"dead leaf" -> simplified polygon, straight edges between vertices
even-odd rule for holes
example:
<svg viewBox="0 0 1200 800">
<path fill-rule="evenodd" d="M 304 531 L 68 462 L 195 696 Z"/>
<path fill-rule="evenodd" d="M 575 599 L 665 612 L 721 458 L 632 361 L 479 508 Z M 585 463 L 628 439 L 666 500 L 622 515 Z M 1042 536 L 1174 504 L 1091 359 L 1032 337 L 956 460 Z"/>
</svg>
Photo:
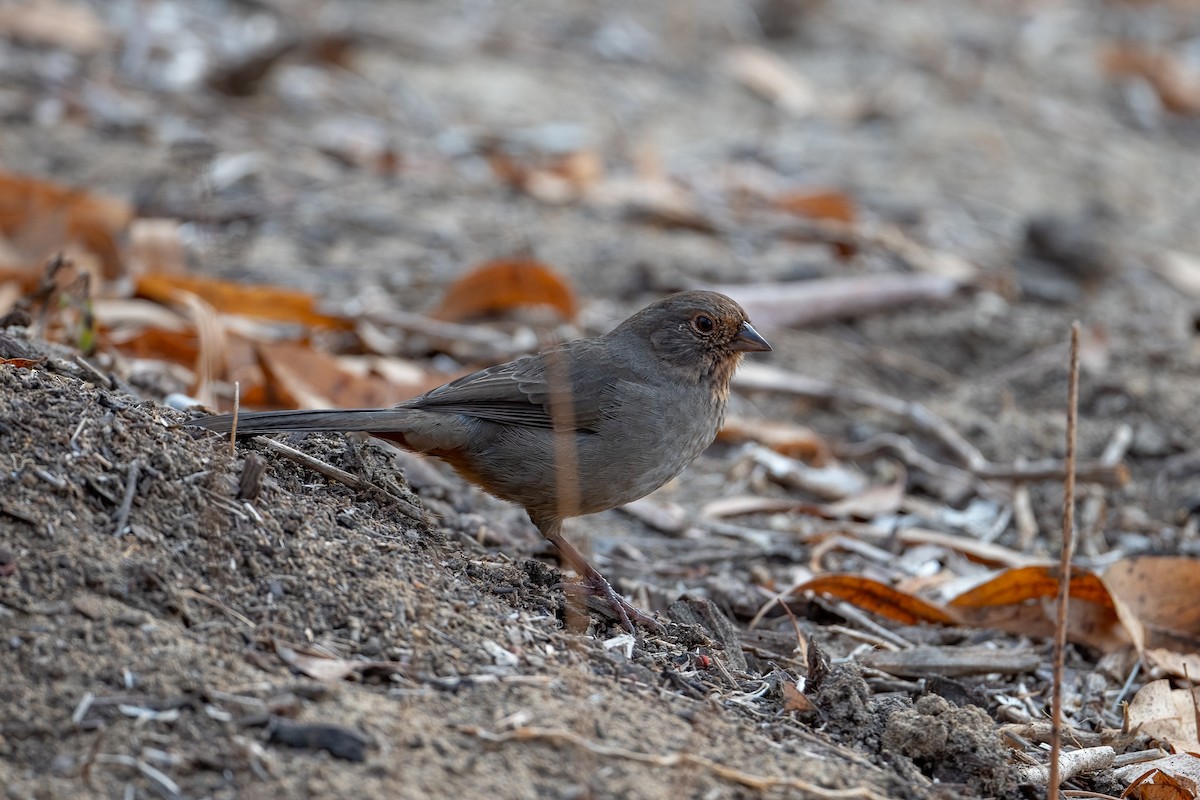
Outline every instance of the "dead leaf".
<svg viewBox="0 0 1200 800">
<path fill-rule="evenodd" d="M 190 327 L 186 330 L 172 330 L 160 328 L 147 328 L 114 334 L 104 332 L 105 341 L 116 347 L 124 354 L 132 358 L 168 361 L 186 366 L 190 369 L 194 366 L 199 355 L 199 338 Z"/>
<path fill-rule="evenodd" d="M 0 358 L 0 365 L 5 365 L 17 368 L 34 368 L 44 363 L 47 360 L 43 357 L 38 359 L 18 358 Z"/>
<path fill-rule="evenodd" d="M 1200 610 L 1196 602 L 1196 587 L 1200 585 L 1200 559 L 1177 556 L 1135 556 L 1117 561 L 1106 569 L 1101 580 L 1113 599 L 1115 608 L 1140 651 L 1148 647 L 1158 648 L 1160 665 L 1181 669 L 1186 662 L 1195 662 L 1200 652 Z M 1183 674 L 1172 669 L 1173 674 Z"/>
<path fill-rule="evenodd" d="M 1028 566 L 1004 570 L 989 580 L 955 597 L 948 605 L 956 607 L 980 607 L 1019 604 L 1034 599 L 1057 597 L 1059 580 L 1057 566 Z M 1071 599 L 1091 602 L 1110 609 L 1114 607 L 1107 589 L 1099 577 L 1092 573 L 1076 569 L 1072 571 L 1069 589 Z"/>
<path fill-rule="evenodd" d="M 783 711 L 799 713 L 803 715 L 808 715 L 819 713 L 817 706 L 794 684 L 790 681 L 784 681 L 780 684 L 783 697 Z"/>
<path fill-rule="evenodd" d="M 983 627 L 991 627 L 1038 636 L 1054 635 L 1055 601 L 1058 591 L 1058 565 L 1019 567 L 1003 571 L 986 582 L 960 594 L 947 603 L 969 623 Z M 1070 641 L 1083 643 L 1110 652 L 1139 642 L 1125 624 L 1118 606 L 1099 577 L 1093 573 L 1077 569 L 1072 572 L 1069 590 L 1071 601 L 1068 611 L 1067 636 Z"/>
<path fill-rule="evenodd" d="M 347 330 L 354 328 L 353 320 L 317 311 L 317 299 L 309 293 L 275 286 L 242 284 L 195 276 L 154 274 L 141 276 L 137 281 L 136 290 L 137 296 L 165 303 L 177 302 L 179 290 L 201 297 L 218 312 L 315 327 L 324 327 Z"/>
<path fill-rule="evenodd" d="M 1132 800 L 1197 800 L 1197 784 L 1190 779 L 1170 775 L 1156 768 L 1144 774 L 1120 796 Z"/>
<path fill-rule="evenodd" d="M 1151 761 L 1132 764 L 1113 770 L 1117 779 L 1130 784 L 1121 797 L 1136 800 L 1195 800 L 1197 796 L 1196 789 L 1200 782 L 1200 756 L 1194 753 L 1178 753 Z"/>
<path fill-rule="evenodd" d="M 481 316 L 505 312 L 518 307 L 544 305 L 554 308 L 566 319 L 573 319 L 578 308 L 574 293 L 564 277 L 547 265 L 538 262 L 525 260 L 497 260 L 482 264 L 457 280 L 450 286 L 437 310 L 432 314 L 434 318 L 447 321 L 458 321 Z"/>
<path fill-rule="evenodd" d="M 278 392 L 282 398 L 290 398 L 289 407 L 306 408 L 372 408 L 387 407 L 414 396 L 444 382 L 444 376 L 421 375 L 421 379 L 410 384 L 394 383 L 378 375 L 366 373 L 354 366 L 354 362 L 314 350 L 305 344 L 278 342 L 259 344 L 257 350 L 272 391 Z"/>
<path fill-rule="evenodd" d="M 830 595 L 850 603 L 858 608 L 904 624 L 927 622 L 955 625 L 958 621 L 953 611 L 939 607 L 913 595 L 902 592 L 878 581 L 852 574 L 831 574 L 816 577 L 792 589 L 789 593 L 788 598 L 797 598 L 807 592 Z"/>
<path fill-rule="evenodd" d="M 780 209 L 796 215 L 814 219 L 830 219 L 848 223 L 854 222 L 856 215 L 856 208 L 853 199 L 843 191 L 834 189 L 813 189 L 806 191 L 791 192 L 775 198 L 775 205 Z"/>
<path fill-rule="evenodd" d="M 1149 664 L 1169 674 L 1179 677 L 1193 677 L 1200 676 L 1200 652 L 1183 653 L 1165 648 L 1147 648 L 1143 653 Z"/>
<path fill-rule="evenodd" d="M 746 456 L 774 482 L 786 488 L 797 490 L 825 501 L 836 501 L 865 492 L 870 485 L 868 478 L 855 467 L 842 465 L 833 461 L 821 467 L 810 466 L 798 460 L 759 445 L 749 447 Z"/>
<path fill-rule="evenodd" d="M 856 220 L 856 207 L 852 198 L 844 192 L 834 189 L 815 189 L 810 191 L 788 193 L 775 198 L 773 203 L 777 208 L 794 215 L 816 220 L 831 220 L 849 225 Z M 832 245 L 838 256 L 843 259 L 853 256 L 857 249 L 853 243 L 846 241 L 835 241 Z M 800 240 L 806 239 L 801 235 Z"/>
<path fill-rule="evenodd" d="M 1178 752 L 1200 751 L 1200 739 L 1198 739 L 1195 706 L 1200 700 L 1200 690 L 1172 689 L 1169 679 L 1160 679 L 1146 684 L 1139 690 L 1130 703 L 1127 712 L 1128 724 L 1133 731 L 1144 733 L 1160 741 L 1168 743 Z"/>
<path fill-rule="evenodd" d="M 1052 598 L 1044 598 L 1039 601 L 1008 605 L 967 607 L 951 605 L 962 624 L 984 629 L 993 628 L 1022 636 L 1050 639 L 1055 636 L 1056 604 Z M 1132 646 L 1128 633 L 1112 608 L 1083 601 L 1072 601 L 1068 607 L 1067 636 L 1069 641 L 1089 646 L 1107 654 Z"/>
</svg>

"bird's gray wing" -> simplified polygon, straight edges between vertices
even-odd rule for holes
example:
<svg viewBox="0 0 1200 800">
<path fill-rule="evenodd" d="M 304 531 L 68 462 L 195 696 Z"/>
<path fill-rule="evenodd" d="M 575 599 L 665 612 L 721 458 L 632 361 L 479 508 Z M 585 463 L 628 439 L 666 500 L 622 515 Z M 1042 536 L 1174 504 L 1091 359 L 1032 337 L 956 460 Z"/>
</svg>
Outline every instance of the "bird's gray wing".
<svg viewBox="0 0 1200 800">
<path fill-rule="evenodd" d="M 579 340 L 544 352 L 472 373 L 406 402 L 401 406 L 445 413 L 454 413 L 504 424 L 567 431 L 572 430 L 594 432 L 603 417 L 612 388 L 619 380 L 631 378 L 626 366 L 614 362 L 603 343 L 592 340 Z"/>
</svg>

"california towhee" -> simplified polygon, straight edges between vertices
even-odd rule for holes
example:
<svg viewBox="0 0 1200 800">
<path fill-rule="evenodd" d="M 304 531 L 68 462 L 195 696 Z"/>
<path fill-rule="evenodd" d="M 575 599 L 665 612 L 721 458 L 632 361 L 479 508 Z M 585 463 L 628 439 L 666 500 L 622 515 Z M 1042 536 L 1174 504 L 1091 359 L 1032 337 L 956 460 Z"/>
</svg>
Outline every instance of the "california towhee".
<svg viewBox="0 0 1200 800">
<path fill-rule="evenodd" d="M 523 506 L 536 526 L 580 576 L 585 590 L 605 598 L 629 631 L 633 621 L 660 632 L 663 626 L 620 597 L 594 567 L 561 536 L 564 518 L 602 511 L 641 498 L 677 475 L 713 441 L 723 421 L 731 378 L 744 352 L 769 351 L 772 347 L 751 326 L 743 309 L 727 296 L 707 291 L 688 291 L 654 302 L 603 336 L 573 341 L 462 377 L 420 396 L 385 409 L 275 411 L 243 413 L 237 417 L 237 435 L 293 431 L 361 431 L 448 462 L 460 475 L 500 498 Z M 234 427 L 234 415 L 204 417 L 187 423 L 227 433 Z"/>
</svg>

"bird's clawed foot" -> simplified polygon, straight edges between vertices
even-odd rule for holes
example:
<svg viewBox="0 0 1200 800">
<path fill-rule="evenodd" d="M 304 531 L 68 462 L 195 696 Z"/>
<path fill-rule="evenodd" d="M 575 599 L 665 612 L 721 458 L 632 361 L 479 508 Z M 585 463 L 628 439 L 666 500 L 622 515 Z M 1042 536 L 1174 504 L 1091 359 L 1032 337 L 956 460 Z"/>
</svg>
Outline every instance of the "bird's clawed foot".
<svg viewBox="0 0 1200 800">
<path fill-rule="evenodd" d="M 564 590 L 577 592 L 594 596 L 606 603 L 625 629 L 636 636 L 638 626 L 656 634 L 663 635 L 667 632 L 665 627 L 654 618 L 624 599 L 598 571 L 592 570 L 589 574 L 585 574 L 577 584 L 563 584 Z"/>
</svg>

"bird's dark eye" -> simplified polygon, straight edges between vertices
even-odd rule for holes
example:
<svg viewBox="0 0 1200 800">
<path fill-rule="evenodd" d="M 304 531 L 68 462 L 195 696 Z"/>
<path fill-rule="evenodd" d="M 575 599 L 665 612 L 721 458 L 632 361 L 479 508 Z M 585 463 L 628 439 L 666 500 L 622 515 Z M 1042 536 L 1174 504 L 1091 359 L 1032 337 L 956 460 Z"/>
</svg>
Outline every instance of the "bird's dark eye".
<svg viewBox="0 0 1200 800">
<path fill-rule="evenodd" d="M 709 334 L 715 329 L 715 323 L 712 317 L 706 314 L 697 314 L 692 320 L 691 325 L 696 331 L 702 334 Z"/>
</svg>

